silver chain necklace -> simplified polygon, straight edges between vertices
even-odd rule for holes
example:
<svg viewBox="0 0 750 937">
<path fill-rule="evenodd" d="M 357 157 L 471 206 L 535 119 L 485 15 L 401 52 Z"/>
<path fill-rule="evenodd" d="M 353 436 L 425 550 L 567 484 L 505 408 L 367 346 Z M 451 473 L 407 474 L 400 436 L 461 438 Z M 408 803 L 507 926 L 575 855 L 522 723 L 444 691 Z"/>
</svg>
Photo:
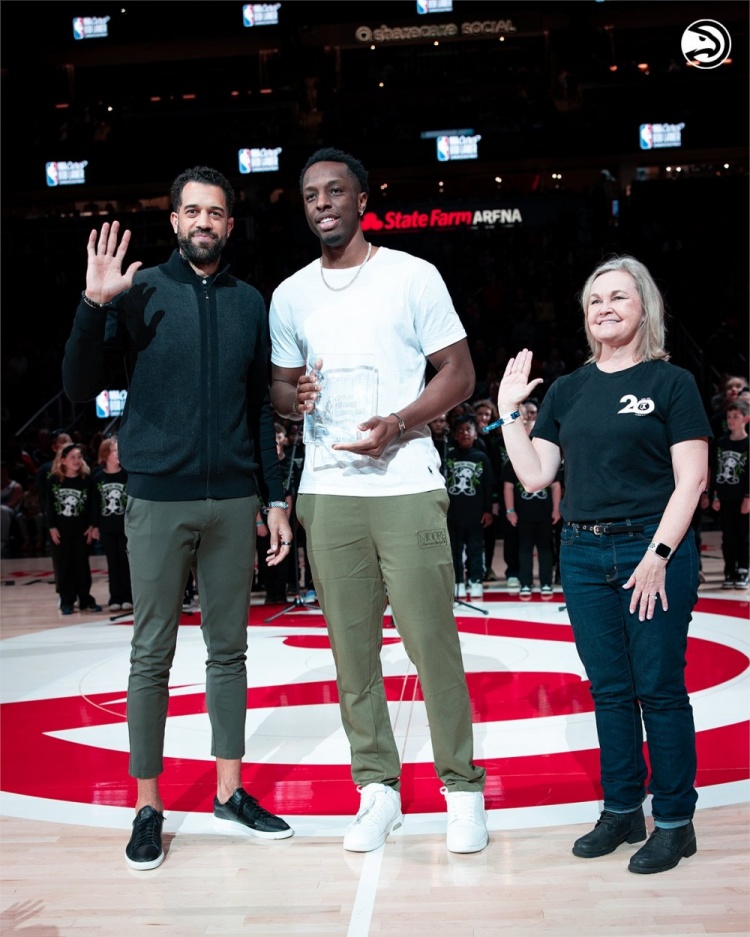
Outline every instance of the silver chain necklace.
<svg viewBox="0 0 750 937">
<path fill-rule="evenodd" d="M 352 286 L 359 276 L 370 257 L 372 249 L 372 243 L 369 241 L 367 253 L 363 262 L 356 272 L 353 278 L 343 286 L 339 287 L 333 287 L 326 281 L 323 270 L 323 257 L 320 258 L 320 269 L 321 277 L 325 286 L 330 290 L 336 292 L 345 290 Z"/>
</svg>

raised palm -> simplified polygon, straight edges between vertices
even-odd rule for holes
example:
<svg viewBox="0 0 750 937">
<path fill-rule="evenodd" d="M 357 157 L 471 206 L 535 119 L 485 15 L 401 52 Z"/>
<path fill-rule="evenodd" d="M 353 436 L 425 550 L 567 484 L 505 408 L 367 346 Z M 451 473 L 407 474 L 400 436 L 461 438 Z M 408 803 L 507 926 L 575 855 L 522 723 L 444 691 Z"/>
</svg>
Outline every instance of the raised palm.
<svg viewBox="0 0 750 937">
<path fill-rule="evenodd" d="M 132 262 L 123 274 L 122 267 L 129 243 L 131 234 L 130 230 L 125 230 L 118 246 L 119 221 L 114 221 L 111 225 L 105 221 L 99 234 L 94 228 L 90 234 L 87 247 L 88 261 L 86 279 L 86 295 L 95 302 L 108 302 L 117 295 L 132 286 L 134 273 L 143 265 L 141 261 Z"/>
<path fill-rule="evenodd" d="M 502 413 L 510 409 L 514 409 L 531 395 L 533 389 L 543 382 L 540 377 L 529 381 L 533 355 L 529 349 L 523 349 L 516 356 L 508 361 L 506 368 L 498 389 L 498 410 Z"/>
</svg>

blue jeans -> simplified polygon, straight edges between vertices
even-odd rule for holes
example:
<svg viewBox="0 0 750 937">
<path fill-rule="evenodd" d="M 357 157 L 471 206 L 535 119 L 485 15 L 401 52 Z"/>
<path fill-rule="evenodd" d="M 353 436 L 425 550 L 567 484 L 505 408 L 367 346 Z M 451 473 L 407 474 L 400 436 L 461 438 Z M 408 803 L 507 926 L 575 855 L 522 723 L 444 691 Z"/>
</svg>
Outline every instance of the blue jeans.
<svg viewBox="0 0 750 937">
<path fill-rule="evenodd" d="M 690 821 L 698 798 L 694 786 L 696 771 L 695 727 L 684 678 L 688 626 L 697 597 L 699 566 L 694 534 L 691 528 L 667 564 L 666 586 L 669 608 L 665 613 L 658 600 L 653 619 L 639 621 L 638 612 L 628 612 L 632 591 L 621 588 L 642 558 L 657 528 L 658 518 L 633 519 L 646 525 L 642 532 L 599 536 L 564 525 L 561 538 L 561 572 L 562 586 L 578 652 L 591 685 L 600 750 L 601 779 L 604 795 L 604 809 L 620 813 L 636 810 L 650 791 L 654 821 L 669 824 Z M 643 726 L 646 731 L 651 772 L 648 784 L 643 744 Z"/>
</svg>

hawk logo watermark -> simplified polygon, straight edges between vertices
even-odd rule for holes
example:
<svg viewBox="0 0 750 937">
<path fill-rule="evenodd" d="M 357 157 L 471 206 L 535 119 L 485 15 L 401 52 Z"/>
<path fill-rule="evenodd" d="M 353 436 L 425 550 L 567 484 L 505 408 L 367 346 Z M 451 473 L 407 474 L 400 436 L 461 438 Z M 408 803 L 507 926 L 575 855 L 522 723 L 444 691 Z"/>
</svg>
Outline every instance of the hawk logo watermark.
<svg viewBox="0 0 750 937">
<path fill-rule="evenodd" d="M 729 56 L 731 49 L 731 37 L 727 29 L 718 21 L 707 19 L 702 19 L 693 22 L 684 31 L 681 41 L 681 48 L 686 61 L 691 65 L 701 69 L 712 69 L 721 65 Z"/>
</svg>

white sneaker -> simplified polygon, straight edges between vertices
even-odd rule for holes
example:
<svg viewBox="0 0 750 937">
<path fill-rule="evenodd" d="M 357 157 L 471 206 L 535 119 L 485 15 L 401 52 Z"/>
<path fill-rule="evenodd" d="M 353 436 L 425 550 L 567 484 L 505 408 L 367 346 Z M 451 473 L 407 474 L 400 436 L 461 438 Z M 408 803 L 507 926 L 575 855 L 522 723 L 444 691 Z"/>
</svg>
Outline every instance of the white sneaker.
<svg viewBox="0 0 750 937">
<path fill-rule="evenodd" d="M 445 796 L 448 812 L 447 839 L 447 847 L 450 852 L 459 853 L 475 853 L 485 848 L 489 841 L 484 804 L 483 792 L 450 791 L 443 786 L 441 793 Z"/>
<path fill-rule="evenodd" d="M 455 585 L 454 590 L 454 595 L 456 599 L 461 600 L 465 600 L 467 596 L 466 590 L 466 586 L 463 582 Z"/>
<path fill-rule="evenodd" d="M 469 582 L 469 594 L 471 598 L 476 599 L 483 599 L 483 586 L 481 582 Z"/>
<path fill-rule="evenodd" d="M 347 851 L 366 852 L 374 850 L 383 845 L 389 833 L 401 826 L 403 822 L 400 794 L 393 788 L 380 783 L 372 783 L 359 788 L 361 795 L 360 807 L 356 817 L 347 830 L 342 844 Z"/>
<path fill-rule="evenodd" d="M 520 580 L 516 577 L 510 577 L 506 579 L 506 584 L 508 588 L 515 589 L 520 587 Z"/>
</svg>

